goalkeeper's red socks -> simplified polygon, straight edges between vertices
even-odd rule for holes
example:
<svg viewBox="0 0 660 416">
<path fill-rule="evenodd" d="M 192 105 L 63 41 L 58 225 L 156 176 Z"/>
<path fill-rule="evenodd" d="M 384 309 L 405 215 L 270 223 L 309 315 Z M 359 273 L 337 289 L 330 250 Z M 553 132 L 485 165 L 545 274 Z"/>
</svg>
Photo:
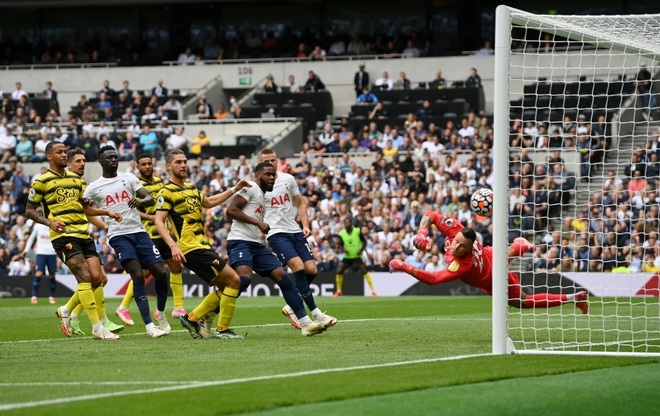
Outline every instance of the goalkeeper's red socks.
<svg viewBox="0 0 660 416">
<path fill-rule="evenodd" d="M 567 302 L 567 295 L 563 295 L 546 293 L 538 293 L 540 294 L 528 295 L 523 301 L 526 308 L 549 308 L 559 306 Z"/>
</svg>

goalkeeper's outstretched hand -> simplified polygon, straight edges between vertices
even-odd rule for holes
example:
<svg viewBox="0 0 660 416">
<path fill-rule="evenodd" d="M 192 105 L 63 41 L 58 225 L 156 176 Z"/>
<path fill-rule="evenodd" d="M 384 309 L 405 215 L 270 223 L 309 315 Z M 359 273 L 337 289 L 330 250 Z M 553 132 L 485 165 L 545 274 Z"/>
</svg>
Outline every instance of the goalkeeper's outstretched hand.
<svg viewBox="0 0 660 416">
<path fill-rule="evenodd" d="M 413 241 L 413 245 L 418 249 L 422 251 L 424 251 L 428 248 L 429 244 L 429 241 L 427 235 L 422 234 L 418 234 L 414 239 Z"/>
</svg>

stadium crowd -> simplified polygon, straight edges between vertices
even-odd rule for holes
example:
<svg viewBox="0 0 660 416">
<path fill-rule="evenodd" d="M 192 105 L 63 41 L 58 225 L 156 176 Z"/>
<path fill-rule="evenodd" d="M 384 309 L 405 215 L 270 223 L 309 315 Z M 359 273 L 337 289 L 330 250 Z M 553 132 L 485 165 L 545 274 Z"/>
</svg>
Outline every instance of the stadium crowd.
<svg viewBox="0 0 660 416">
<path fill-rule="evenodd" d="M 346 116 L 325 124 L 312 143 L 305 143 L 298 162 L 293 165 L 282 159 L 278 169 L 295 175 L 302 193 L 309 199 L 313 233 L 308 239 L 321 270 L 335 270 L 340 259 L 338 234 L 346 217 L 353 218 L 369 238 L 365 260 L 372 270 L 386 270 L 389 259 L 400 258 L 419 267 L 443 268 L 443 236 L 436 234 L 432 248 L 425 254 L 417 253 L 411 242 L 422 214 L 429 207 L 454 216 L 477 231 L 483 245 L 491 245 L 491 220 L 473 215 L 467 204 L 474 189 L 492 186 L 492 117 L 470 111 L 457 123 L 450 117 L 444 126 L 428 123 L 428 103 L 421 101 L 418 110 L 400 119 L 400 125 L 385 125 L 381 130 L 375 121 L 379 108 L 372 103 L 373 115 L 357 130 Z M 567 116 L 562 123 L 547 125 L 514 120 L 510 128 L 510 241 L 519 236 L 535 237 L 539 247 L 535 252 L 534 270 L 611 270 L 627 264 L 634 270 L 649 269 L 648 260 L 660 254 L 648 230 L 650 222 L 657 230 L 657 206 L 645 204 L 656 198 L 656 181 L 644 179 L 658 170 L 657 136 L 647 148 L 636 151 L 626 178 L 609 177 L 602 193 L 594 196 L 587 211 L 560 224 L 555 220 L 572 197 L 576 184 L 576 173 L 567 171 L 561 153 L 568 148 L 580 152 L 580 177 L 587 181 L 602 164 L 611 139 L 606 117 L 598 117 L 595 124 L 581 116 L 574 120 Z M 136 173 L 134 160 L 138 150 L 149 151 L 155 156 L 156 176 L 165 176 L 162 155 L 172 149 L 183 149 L 190 159 L 190 178 L 207 196 L 235 185 L 239 179 L 250 177 L 252 167 L 244 155 L 235 162 L 228 158 L 220 161 L 203 151 L 211 141 L 201 129 L 194 138 L 187 137 L 183 126 L 170 127 L 168 113 L 182 104 L 159 79 L 148 97 L 133 92 L 126 80 L 121 90 L 114 90 L 106 80 L 92 101 L 83 94 L 79 104 L 62 119 L 58 114 L 55 98 L 44 120 L 30 108 L 20 104 L 27 100 L 5 100 L 0 128 L 1 158 L 9 167 L 0 167 L 3 198 L 0 208 L 0 274 L 26 274 L 34 267 L 30 249 L 23 247 L 32 224 L 22 215 L 31 179 L 24 174 L 21 163 L 45 161 L 44 147 L 51 139 L 85 150 L 88 162 L 95 161 L 99 147 L 109 144 L 117 149 L 121 160 L 130 162 L 129 171 Z M 225 256 L 228 226 L 222 206 L 206 212 L 207 236 L 217 251 Z M 214 107 L 202 96 L 198 104 L 200 113 L 219 119 L 236 116 L 236 101 Z M 122 270 L 100 230 L 93 233 L 108 273 Z M 534 163 L 527 153 L 534 149 L 554 149 L 546 163 Z M 448 85 L 440 70 L 429 84 L 436 89 Z M 479 76 L 474 68 L 469 77 Z"/>
</svg>

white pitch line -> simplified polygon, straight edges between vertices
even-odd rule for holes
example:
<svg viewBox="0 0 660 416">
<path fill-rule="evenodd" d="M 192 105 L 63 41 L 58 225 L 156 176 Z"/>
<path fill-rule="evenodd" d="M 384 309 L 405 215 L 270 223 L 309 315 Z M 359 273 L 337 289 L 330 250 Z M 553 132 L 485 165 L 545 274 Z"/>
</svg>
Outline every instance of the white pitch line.
<svg viewBox="0 0 660 416">
<path fill-rule="evenodd" d="M 121 392 L 113 392 L 94 394 L 74 397 L 45 400 L 33 402 L 15 403 L 0 405 L 0 411 L 4 411 L 31 408 L 41 406 L 56 405 L 115 397 L 166 392 L 190 389 L 200 387 L 207 387 L 236 384 L 289 378 L 348 371 L 355 371 L 389 367 L 457 360 L 478 357 L 490 355 L 491 354 L 474 354 L 449 357 L 444 357 L 379 364 L 316 370 L 298 372 L 265 376 L 259 376 L 226 380 L 199 382 L 189 384 L 138 390 L 134 390 Z"/>
</svg>

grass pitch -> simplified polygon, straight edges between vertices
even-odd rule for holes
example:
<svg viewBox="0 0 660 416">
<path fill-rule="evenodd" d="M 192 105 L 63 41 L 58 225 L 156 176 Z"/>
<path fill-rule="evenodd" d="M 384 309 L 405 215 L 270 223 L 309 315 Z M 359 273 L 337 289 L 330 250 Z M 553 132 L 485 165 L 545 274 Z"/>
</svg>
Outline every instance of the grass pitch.
<svg viewBox="0 0 660 416">
<path fill-rule="evenodd" d="M 147 339 L 141 322 L 122 331 L 120 340 L 112 342 L 91 340 L 91 326 L 84 315 L 81 320 L 86 336 L 63 337 L 51 304 L 29 305 L 29 299 L 0 299 L 0 415 L 169 415 L 201 415 L 250 414 L 261 415 L 411 415 L 464 414 L 486 415 L 651 414 L 660 404 L 656 389 L 660 382 L 660 358 L 577 356 L 490 356 L 491 344 L 490 297 L 318 298 L 321 308 L 341 321 L 322 335 L 305 338 L 279 313 L 281 298 L 240 298 L 232 327 L 247 338 L 243 340 L 195 340 L 172 318 L 173 333 L 161 339 Z M 106 304 L 112 320 L 119 322 L 112 312 L 120 301 L 112 298 Z M 190 310 L 199 300 L 186 298 L 186 305 Z M 140 318 L 133 305 L 133 319 Z"/>
</svg>

